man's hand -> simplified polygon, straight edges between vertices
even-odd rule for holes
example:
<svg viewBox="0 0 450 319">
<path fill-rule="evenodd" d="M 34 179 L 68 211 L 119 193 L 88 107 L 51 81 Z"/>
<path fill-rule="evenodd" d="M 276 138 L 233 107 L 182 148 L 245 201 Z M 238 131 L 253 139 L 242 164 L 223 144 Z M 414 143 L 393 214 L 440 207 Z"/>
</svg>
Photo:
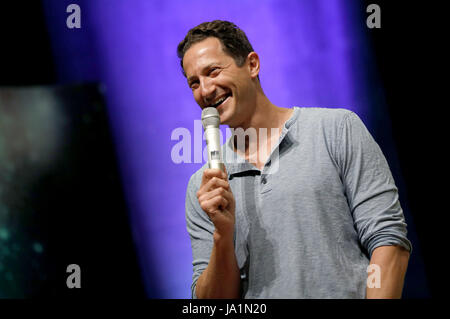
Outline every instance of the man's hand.
<svg viewBox="0 0 450 319">
<path fill-rule="evenodd" d="M 235 200 L 228 182 L 226 171 L 224 172 L 218 169 L 206 169 L 203 173 L 202 181 L 197 197 L 201 207 L 208 215 L 215 227 L 214 235 L 214 243 L 211 254 L 209 264 L 197 280 L 196 291 L 197 298 L 239 298 L 240 276 L 234 249 L 235 204 Z"/>
<path fill-rule="evenodd" d="M 215 228 L 214 236 L 216 240 L 220 238 L 232 240 L 233 239 L 235 220 L 235 200 L 228 182 L 226 171 L 224 172 L 218 169 L 207 169 L 203 172 L 202 181 L 197 196 L 200 206 L 208 215 L 214 224 Z"/>
</svg>

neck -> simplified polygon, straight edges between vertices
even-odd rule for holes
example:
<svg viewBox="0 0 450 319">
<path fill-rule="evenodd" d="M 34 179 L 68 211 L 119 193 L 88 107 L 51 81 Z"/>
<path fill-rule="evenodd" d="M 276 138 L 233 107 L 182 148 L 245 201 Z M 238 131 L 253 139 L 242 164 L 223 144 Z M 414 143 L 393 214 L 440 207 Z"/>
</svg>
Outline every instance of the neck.
<svg viewBox="0 0 450 319">
<path fill-rule="evenodd" d="M 270 144 L 270 150 L 272 145 L 280 136 L 284 124 L 292 114 L 292 109 L 282 108 L 275 105 L 266 97 L 264 93 L 260 90 L 256 94 L 254 103 L 252 108 L 253 110 L 252 114 L 241 124 L 233 128 L 235 133 L 234 140 L 235 150 L 241 153 L 250 154 L 254 151 L 258 151 L 261 145 Z M 240 138 L 241 144 L 237 143 Z M 245 150 L 241 147 L 245 145 Z M 245 134 L 245 136 L 240 136 L 241 134 Z"/>
<path fill-rule="evenodd" d="M 253 128 L 257 130 L 257 131 L 261 128 L 277 128 L 282 127 L 286 119 L 285 118 L 288 113 L 290 114 L 291 109 L 282 108 L 275 105 L 266 97 L 262 91 L 258 91 L 255 96 L 254 100 L 253 105 L 250 105 L 249 109 L 254 110 L 241 124 L 233 128 L 241 128 L 246 131 L 249 128 Z"/>
</svg>

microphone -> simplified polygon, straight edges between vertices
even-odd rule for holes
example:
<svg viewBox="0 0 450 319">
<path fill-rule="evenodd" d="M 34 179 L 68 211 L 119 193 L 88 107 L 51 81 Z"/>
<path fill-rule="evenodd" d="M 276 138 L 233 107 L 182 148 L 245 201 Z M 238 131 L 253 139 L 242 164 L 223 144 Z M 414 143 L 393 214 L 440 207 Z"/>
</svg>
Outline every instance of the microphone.
<svg viewBox="0 0 450 319">
<path fill-rule="evenodd" d="M 220 132 L 219 127 L 220 121 L 219 114 L 216 108 L 212 107 L 207 107 L 203 109 L 201 117 L 202 123 L 204 129 L 206 141 L 208 156 L 208 160 L 209 168 L 216 168 L 224 171 L 224 165 L 222 159 L 220 140 Z"/>
</svg>

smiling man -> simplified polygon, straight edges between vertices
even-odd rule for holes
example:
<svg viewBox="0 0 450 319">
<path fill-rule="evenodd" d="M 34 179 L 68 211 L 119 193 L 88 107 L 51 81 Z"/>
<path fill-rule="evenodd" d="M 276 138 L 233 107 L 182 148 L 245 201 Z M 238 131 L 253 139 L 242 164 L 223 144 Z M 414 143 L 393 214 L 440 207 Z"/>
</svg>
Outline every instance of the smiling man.
<svg viewBox="0 0 450 319">
<path fill-rule="evenodd" d="M 341 109 L 311 108 L 282 108 L 271 103 L 262 90 L 259 79 L 260 61 L 243 31 L 230 22 L 216 20 L 201 24 L 190 30 L 178 47 L 181 65 L 196 102 L 202 108 L 217 107 L 221 123 L 235 129 L 254 129 L 258 136 L 245 140 L 244 149 L 237 147 L 235 134 L 223 146 L 223 151 L 237 154 L 246 161 L 225 161 L 226 171 L 208 169 L 204 166 L 190 178 L 186 195 L 186 222 L 192 245 L 194 272 L 192 286 L 192 298 L 397 298 L 401 296 L 411 245 L 406 236 L 406 225 L 398 197 L 398 192 L 383 154 L 359 118 L 353 112 Z M 381 271 L 378 285 L 367 287 L 367 266 L 375 263 Z M 261 147 L 266 147 L 273 152 L 261 152 Z"/>
</svg>

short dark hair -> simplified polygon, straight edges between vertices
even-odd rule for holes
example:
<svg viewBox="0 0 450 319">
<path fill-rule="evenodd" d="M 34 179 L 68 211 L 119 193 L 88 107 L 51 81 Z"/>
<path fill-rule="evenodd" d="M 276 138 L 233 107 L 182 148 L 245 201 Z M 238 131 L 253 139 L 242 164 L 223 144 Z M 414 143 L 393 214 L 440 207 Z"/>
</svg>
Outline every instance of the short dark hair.
<svg viewBox="0 0 450 319">
<path fill-rule="evenodd" d="M 183 74 L 186 76 L 183 66 L 183 59 L 186 52 L 192 45 L 209 37 L 215 37 L 219 39 L 222 45 L 224 52 L 233 58 L 237 66 L 240 67 L 244 64 L 249 53 L 254 51 L 253 48 L 244 32 L 233 23 L 228 21 L 216 20 L 209 22 L 205 22 L 189 30 L 186 36 L 179 44 L 177 50 L 177 54 L 180 59 L 180 62 Z"/>
</svg>

